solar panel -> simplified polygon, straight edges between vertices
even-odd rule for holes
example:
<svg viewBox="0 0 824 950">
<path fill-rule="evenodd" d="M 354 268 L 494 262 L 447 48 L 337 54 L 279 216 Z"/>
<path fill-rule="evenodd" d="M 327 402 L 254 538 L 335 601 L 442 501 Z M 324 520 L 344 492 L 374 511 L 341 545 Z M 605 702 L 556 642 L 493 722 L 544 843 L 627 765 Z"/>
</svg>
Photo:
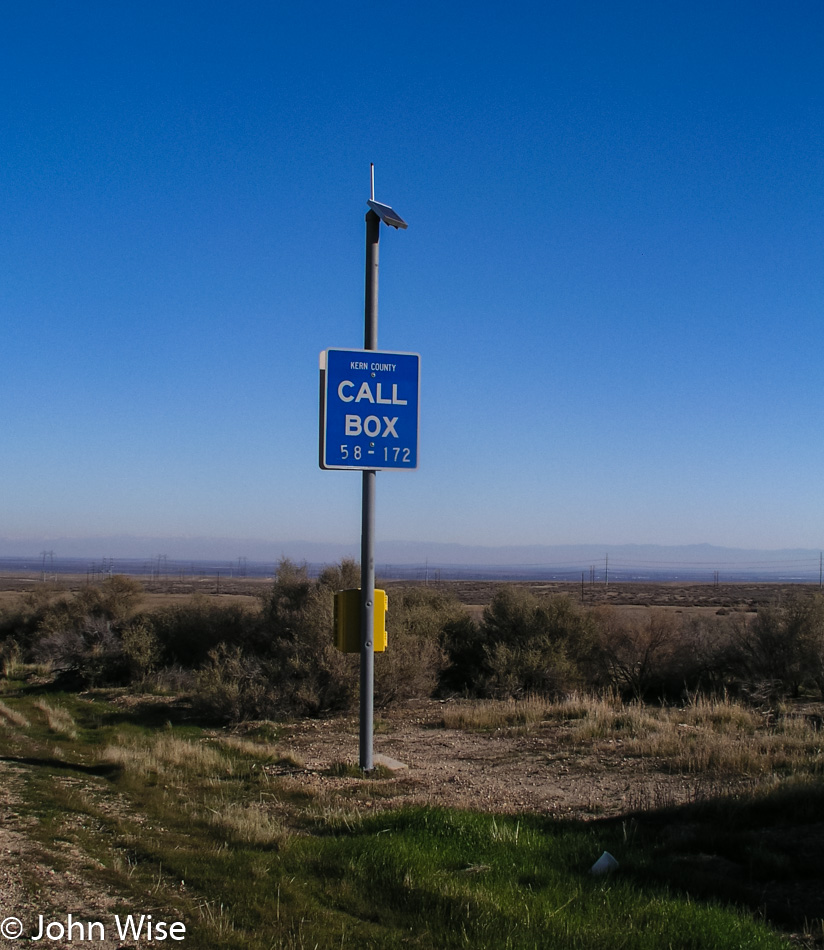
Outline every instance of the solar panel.
<svg viewBox="0 0 824 950">
<path fill-rule="evenodd" d="M 383 204 L 371 199 L 367 200 L 368 206 L 374 211 L 385 224 L 400 229 L 406 229 L 409 225 L 390 206 Z"/>
</svg>

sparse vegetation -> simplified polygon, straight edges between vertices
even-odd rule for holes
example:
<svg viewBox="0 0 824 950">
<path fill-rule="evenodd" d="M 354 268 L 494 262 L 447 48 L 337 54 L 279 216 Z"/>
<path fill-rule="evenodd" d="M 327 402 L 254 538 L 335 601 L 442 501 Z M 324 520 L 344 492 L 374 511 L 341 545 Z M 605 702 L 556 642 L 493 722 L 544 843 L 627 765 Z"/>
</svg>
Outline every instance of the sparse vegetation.
<svg viewBox="0 0 824 950">
<path fill-rule="evenodd" d="M 350 761 L 334 756 L 315 775 L 331 792 L 297 781 L 311 770 L 281 734 L 294 716 L 324 717 L 351 712 L 357 688 L 357 657 L 338 654 L 331 642 L 332 593 L 358 584 L 357 566 L 347 561 L 312 579 L 304 567 L 284 561 L 257 606 L 196 596 L 143 609 L 139 584 L 119 577 L 72 592 L 46 584 L 5 605 L 0 620 L 0 751 L 28 783 L 18 805 L 45 847 L 60 835 L 82 847 L 92 868 L 122 895 L 148 893 L 186 918 L 197 946 L 224 948 L 388 946 L 567 947 L 638 947 L 780 947 L 785 940 L 744 913 L 689 898 L 709 894 L 752 908 L 766 905 L 771 920 L 801 929 L 796 909 L 764 897 L 766 881 L 778 892 L 797 875 L 789 842 L 811 833 L 823 803 L 820 699 L 824 696 L 824 597 L 806 589 L 748 609 L 626 611 L 614 606 L 582 606 L 569 596 L 504 585 L 472 614 L 444 588 L 390 588 L 388 652 L 376 658 L 376 703 L 388 717 L 394 704 L 436 696 L 443 728 L 473 732 L 488 740 L 537 741 L 547 766 L 596 756 L 602 769 L 655 767 L 658 775 L 695 783 L 680 814 L 666 788 L 652 780 L 629 794 L 622 821 L 560 822 L 523 813 L 506 815 L 392 804 L 404 781 L 378 768 L 366 779 Z M 91 703 L 80 691 L 105 685 L 118 698 L 127 686 L 154 695 L 146 713 L 112 708 L 98 689 Z M 585 871 L 604 848 L 621 853 L 621 876 L 596 882 Z M 804 910 L 808 929 L 796 941 L 814 947 L 824 912 L 816 902 Z M 777 821 L 809 822 L 795 834 L 771 837 L 762 828 Z M 751 855 L 744 871 L 734 857 L 742 847 Z M 599 814 L 595 799 L 581 813 Z"/>
<path fill-rule="evenodd" d="M 687 775 L 803 776 L 824 777 L 824 756 L 818 719 L 797 715 L 784 708 L 759 710 L 727 698 L 714 699 L 698 697 L 682 706 L 654 706 L 637 701 L 623 702 L 615 695 L 574 695 L 555 701 L 533 695 L 522 700 L 489 701 L 456 705 L 443 711 L 443 727 L 488 732 L 530 733 L 542 726 L 564 731 L 570 745 L 585 743 L 591 748 L 608 750 L 619 741 L 623 757 L 661 760 L 669 771 Z"/>
<path fill-rule="evenodd" d="M 531 814 L 507 815 L 432 807 L 391 807 L 392 776 L 378 772 L 367 779 L 339 762 L 328 778 L 366 791 L 368 804 L 297 792 L 281 769 L 290 752 L 263 724 L 241 736 L 188 724 L 149 730 L 139 709 L 127 717 L 97 694 L 93 702 L 65 695 L 57 703 L 18 693 L 7 706 L 25 732 L 26 793 L 18 803 L 31 831 L 45 845 L 57 837 L 83 847 L 86 874 L 97 886 L 115 890 L 122 905 L 141 906 L 186 922 L 186 939 L 202 948 L 300 948 L 475 947 L 488 950 L 550 946 L 603 950 L 616 944 L 635 950 L 694 948 L 787 950 L 790 941 L 745 909 L 728 904 L 743 897 L 731 884 L 697 900 L 705 884 L 688 868 L 671 834 L 673 814 L 646 822 L 566 822 Z M 477 707 L 480 716 L 512 727 L 559 728 L 582 725 L 589 719 L 611 716 L 612 737 L 653 732 L 659 720 L 642 716 L 639 702 L 626 706 L 615 697 L 603 706 L 581 695 L 564 705 L 533 697 L 523 703 L 490 700 Z M 761 815 L 792 802 L 795 814 L 817 815 L 821 788 L 808 782 L 789 785 L 779 805 L 768 795 L 708 803 L 688 817 L 689 847 L 706 846 L 706 822 L 724 830 L 729 848 L 739 846 Z M 766 725 L 730 703 L 698 704 L 680 711 L 688 725 L 755 737 Z M 788 874 L 782 851 L 766 848 L 751 860 L 761 874 Z M 605 849 L 620 856 L 620 872 L 601 879 L 587 873 L 595 858 Z M 48 717 L 60 709 L 77 727 L 77 738 L 53 729 Z M 0 752 L 15 740 L 0 733 Z M 376 811 L 368 806 L 380 794 L 385 805 Z M 816 936 L 811 928 L 804 939 L 811 945 Z M 690 879 L 691 895 L 678 884 Z"/>
</svg>

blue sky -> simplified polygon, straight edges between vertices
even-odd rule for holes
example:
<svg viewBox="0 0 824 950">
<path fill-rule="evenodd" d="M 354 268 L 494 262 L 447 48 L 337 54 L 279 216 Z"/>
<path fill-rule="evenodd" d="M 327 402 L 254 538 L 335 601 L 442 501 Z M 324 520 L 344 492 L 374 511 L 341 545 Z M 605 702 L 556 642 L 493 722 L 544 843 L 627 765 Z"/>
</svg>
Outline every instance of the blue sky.
<svg viewBox="0 0 824 950">
<path fill-rule="evenodd" d="M 474 544 L 644 543 L 817 548 L 824 544 L 822 386 L 824 271 L 824 6 L 817 2 L 448 3 L 76 2 L 56 1 L 6 5 L 0 63 L 0 306 L 3 340 L 0 538 L 134 535 L 349 541 L 360 533 L 360 476 L 317 468 L 318 352 L 327 347 L 360 347 L 363 333 L 364 229 L 370 162 L 376 163 L 376 194 L 409 221 L 409 230 L 381 232 L 379 348 L 421 353 L 420 468 L 378 474 L 378 537 Z"/>
</svg>

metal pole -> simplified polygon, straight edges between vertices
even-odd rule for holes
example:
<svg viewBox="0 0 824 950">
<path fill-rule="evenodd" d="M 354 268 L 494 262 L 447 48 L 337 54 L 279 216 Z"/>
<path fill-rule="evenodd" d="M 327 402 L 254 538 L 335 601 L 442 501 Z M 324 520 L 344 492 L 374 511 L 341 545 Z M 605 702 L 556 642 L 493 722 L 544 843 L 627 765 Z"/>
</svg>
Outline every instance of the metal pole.
<svg viewBox="0 0 824 950">
<path fill-rule="evenodd" d="M 366 259 L 365 294 L 364 350 L 377 350 L 378 340 L 378 286 L 380 219 L 374 211 L 370 210 L 365 216 L 366 226 Z"/>
<path fill-rule="evenodd" d="M 362 472 L 361 604 L 360 697 L 360 735 L 359 764 L 362 771 L 371 771 L 373 766 L 374 628 L 375 575 L 374 570 L 376 470 Z M 366 215 L 366 254 L 364 350 L 377 350 L 379 240 L 380 218 L 371 209 Z"/>
<path fill-rule="evenodd" d="M 374 647 L 373 643 L 374 619 L 374 556 L 376 471 L 363 471 L 362 501 L 361 587 L 361 641 L 360 664 L 360 740 L 359 761 L 362 771 L 371 771 L 373 767 L 373 707 L 374 685 Z"/>
</svg>

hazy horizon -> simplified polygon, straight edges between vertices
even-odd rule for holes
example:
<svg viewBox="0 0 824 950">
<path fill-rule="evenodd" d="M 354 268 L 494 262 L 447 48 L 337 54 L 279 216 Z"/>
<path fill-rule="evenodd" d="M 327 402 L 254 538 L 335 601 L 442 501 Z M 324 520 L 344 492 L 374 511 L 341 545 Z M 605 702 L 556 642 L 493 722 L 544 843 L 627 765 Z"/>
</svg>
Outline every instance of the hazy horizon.
<svg viewBox="0 0 824 950">
<path fill-rule="evenodd" d="M 818 567 L 821 549 L 803 548 L 761 549 L 735 548 L 708 544 L 668 545 L 634 543 L 622 544 L 574 544 L 474 545 L 449 542 L 378 539 L 376 558 L 384 563 L 408 564 L 475 565 L 554 565 L 559 566 L 586 562 L 603 566 L 604 560 L 611 558 L 613 567 L 651 568 L 737 565 L 741 566 L 803 564 L 810 570 Z M 40 558 L 149 560 L 161 557 L 177 561 L 191 560 L 273 562 L 283 557 L 315 563 L 334 563 L 346 557 L 359 558 L 359 538 L 347 543 L 307 541 L 296 539 L 277 541 L 231 538 L 188 538 L 111 536 L 92 538 L 50 538 L 12 539 L 0 537 L 0 558 Z"/>
</svg>

